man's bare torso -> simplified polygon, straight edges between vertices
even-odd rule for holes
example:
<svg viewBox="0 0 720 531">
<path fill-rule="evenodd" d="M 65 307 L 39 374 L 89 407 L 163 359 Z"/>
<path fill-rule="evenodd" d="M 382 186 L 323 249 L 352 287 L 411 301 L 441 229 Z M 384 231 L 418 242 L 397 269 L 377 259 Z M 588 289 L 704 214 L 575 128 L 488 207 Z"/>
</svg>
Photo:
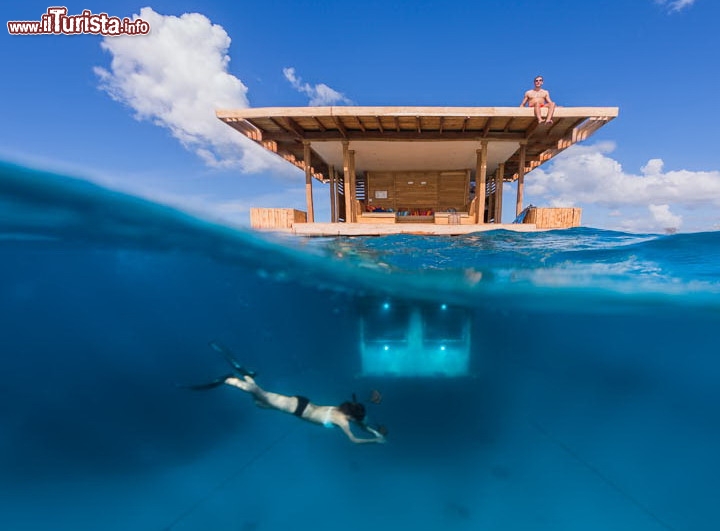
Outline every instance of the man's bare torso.
<svg viewBox="0 0 720 531">
<path fill-rule="evenodd" d="M 530 89 L 524 94 L 528 101 L 528 107 L 537 104 L 541 104 L 546 103 L 546 99 L 548 98 L 549 94 L 547 90 L 541 89 L 540 90 Z"/>
</svg>

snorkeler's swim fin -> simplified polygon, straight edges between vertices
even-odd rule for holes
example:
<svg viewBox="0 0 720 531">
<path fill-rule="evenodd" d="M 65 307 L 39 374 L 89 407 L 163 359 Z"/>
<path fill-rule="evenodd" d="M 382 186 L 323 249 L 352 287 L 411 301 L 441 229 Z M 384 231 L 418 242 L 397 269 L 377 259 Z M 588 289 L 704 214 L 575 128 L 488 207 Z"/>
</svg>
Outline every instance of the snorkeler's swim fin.
<svg viewBox="0 0 720 531">
<path fill-rule="evenodd" d="M 215 388 L 220 386 L 225 383 L 226 379 L 235 376 L 231 373 L 218 378 L 209 382 L 201 384 L 187 385 L 177 384 L 177 387 L 189 389 L 194 390 L 207 390 Z"/>
<path fill-rule="evenodd" d="M 246 369 L 234 358 L 229 350 L 221 345 L 214 341 L 210 341 L 209 344 L 210 347 L 217 352 L 223 355 L 226 360 L 233 368 L 237 374 L 243 377 L 248 376 L 255 378 L 257 374 L 255 371 L 251 371 Z"/>
</svg>

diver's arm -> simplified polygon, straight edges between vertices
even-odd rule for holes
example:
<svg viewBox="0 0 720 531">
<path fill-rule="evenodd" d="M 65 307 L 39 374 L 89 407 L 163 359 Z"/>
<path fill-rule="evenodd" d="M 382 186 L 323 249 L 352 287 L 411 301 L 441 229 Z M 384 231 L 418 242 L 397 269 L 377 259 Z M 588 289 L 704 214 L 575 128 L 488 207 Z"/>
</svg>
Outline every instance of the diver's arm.
<svg viewBox="0 0 720 531">
<path fill-rule="evenodd" d="M 373 438 L 368 438 L 368 439 L 356 437 L 352 432 L 350 428 L 349 423 L 345 418 L 342 422 L 336 422 L 336 425 L 338 425 L 352 442 L 357 444 L 374 443 L 385 443 L 386 441 L 384 437 L 379 433 L 371 428 L 361 425 L 367 431 L 374 434 L 376 436 Z"/>
<path fill-rule="evenodd" d="M 364 424 L 361 424 L 362 428 L 369 433 L 373 434 L 376 438 L 380 438 L 384 439 L 385 437 L 380 432 L 369 426 Z"/>
</svg>

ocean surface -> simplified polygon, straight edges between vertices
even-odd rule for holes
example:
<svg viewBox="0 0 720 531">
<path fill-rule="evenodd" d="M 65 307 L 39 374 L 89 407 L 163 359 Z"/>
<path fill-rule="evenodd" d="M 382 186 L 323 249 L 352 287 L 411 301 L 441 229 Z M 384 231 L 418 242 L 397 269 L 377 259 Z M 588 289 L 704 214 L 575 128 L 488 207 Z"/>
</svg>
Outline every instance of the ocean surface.
<svg viewBox="0 0 720 531">
<path fill-rule="evenodd" d="M 0 529 L 7 530 L 399 530 L 718 530 L 720 483 L 720 233 L 660 235 L 618 233 L 585 228 L 529 234 L 495 230 L 458 237 L 295 238 L 258 234 L 201 220 L 172 209 L 71 178 L 0 163 Z M 458 377 L 366 374 L 361 356 L 359 326 L 380 305 L 424 310 L 427 330 L 438 330 L 429 308 L 450 307 L 472 332 L 467 373 Z M 340 431 L 309 424 L 289 415 L 255 407 L 247 394 L 228 386 L 200 392 L 177 386 L 208 381 L 229 371 L 224 359 L 207 344 L 221 342 L 271 391 L 308 396 L 318 404 L 337 404 L 355 395 L 367 405 L 369 422 L 388 427 L 387 444 L 353 445 Z M 373 389 L 383 396 L 379 405 L 369 401 Z"/>
</svg>

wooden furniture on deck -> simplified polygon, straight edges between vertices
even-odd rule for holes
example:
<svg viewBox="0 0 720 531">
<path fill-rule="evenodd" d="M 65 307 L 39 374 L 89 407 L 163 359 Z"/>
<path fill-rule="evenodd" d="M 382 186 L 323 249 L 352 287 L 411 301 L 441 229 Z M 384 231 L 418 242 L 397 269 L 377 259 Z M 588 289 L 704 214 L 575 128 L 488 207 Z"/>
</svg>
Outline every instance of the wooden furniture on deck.
<svg viewBox="0 0 720 531">
<path fill-rule="evenodd" d="M 537 229 L 555 229 L 579 227 L 581 223 L 581 218 L 582 208 L 550 208 L 530 207 L 522 223 L 535 224 Z"/>
<path fill-rule="evenodd" d="M 307 216 L 305 212 L 294 209 L 286 208 L 250 208 L 251 227 L 259 229 L 291 229 L 294 223 L 303 223 L 307 222 Z"/>
</svg>

